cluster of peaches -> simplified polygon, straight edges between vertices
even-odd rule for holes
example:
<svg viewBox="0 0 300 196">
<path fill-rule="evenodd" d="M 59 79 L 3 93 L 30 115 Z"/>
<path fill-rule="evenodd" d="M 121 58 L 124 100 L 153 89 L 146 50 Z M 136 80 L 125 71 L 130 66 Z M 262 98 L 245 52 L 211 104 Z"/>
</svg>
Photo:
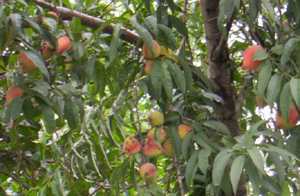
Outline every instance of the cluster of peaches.
<svg viewBox="0 0 300 196">
<path fill-rule="evenodd" d="M 264 50 L 260 45 L 253 45 L 249 47 L 244 51 L 243 55 L 243 59 L 242 68 L 247 71 L 255 71 L 258 69 L 262 62 L 259 60 L 254 60 L 254 57 L 257 52 Z M 282 129 L 287 128 L 291 128 L 295 127 L 298 121 L 299 117 L 299 115 L 297 107 L 293 104 L 289 107 L 288 115 L 288 119 L 287 120 L 283 118 L 282 114 L 279 112 L 277 112 L 275 123 L 276 123 L 276 127 Z M 256 97 L 256 103 L 259 108 L 266 106 L 266 103 L 263 97 L 257 96 Z"/>
<path fill-rule="evenodd" d="M 161 54 L 161 48 L 158 42 L 154 40 L 153 39 L 152 46 L 152 52 L 147 46 L 145 42 L 143 45 L 143 49 L 142 47 L 143 52 L 144 60 L 145 58 L 144 69 L 144 73 L 146 74 L 150 74 L 154 63 L 154 59 L 160 56 Z"/>
<path fill-rule="evenodd" d="M 139 141 L 135 136 L 131 136 L 127 137 L 124 141 L 123 148 L 123 152 L 129 156 L 133 155 L 137 153 L 143 153 L 144 156 L 149 157 L 154 157 L 163 154 L 172 157 L 174 152 L 173 148 L 172 143 L 167 133 L 163 127 L 164 121 L 164 115 L 160 112 L 154 111 L 149 114 L 149 120 L 152 127 L 147 133 L 146 137 L 143 141 Z M 156 175 L 156 168 L 154 164 L 148 162 L 141 165 L 139 170 L 141 177 L 147 181 L 153 180 Z M 179 137 L 182 139 L 190 132 L 191 132 L 193 128 L 188 125 L 184 124 L 180 124 L 177 129 Z"/>
<path fill-rule="evenodd" d="M 55 53 L 59 55 L 60 55 L 67 51 L 71 49 L 72 45 L 72 43 L 69 37 L 65 35 L 64 35 L 57 38 L 56 49 L 47 41 L 42 41 L 41 47 L 40 50 L 41 56 L 46 60 L 50 58 Z M 31 73 L 38 68 L 34 61 L 30 58 L 26 52 L 27 51 L 21 51 L 18 56 L 18 58 L 19 64 L 23 73 Z M 23 89 L 18 86 L 14 85 L 10 87 L 9 87 L 6 93 L 6 104 L 9 104 L 14 98 L 19 97 L 23 95 Z M 53 17 L 58 18 L 58 15 L 54 12 L 48 12 L 48 15 Z"/>
</svg>

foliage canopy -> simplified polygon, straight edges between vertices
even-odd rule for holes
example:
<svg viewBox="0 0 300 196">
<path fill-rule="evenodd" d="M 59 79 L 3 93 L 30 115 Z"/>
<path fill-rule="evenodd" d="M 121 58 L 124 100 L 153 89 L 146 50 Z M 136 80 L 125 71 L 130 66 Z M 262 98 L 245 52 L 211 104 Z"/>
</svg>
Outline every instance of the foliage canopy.
<svg viewBox="0 0 300 196">
<path fill-rule="evenodd" d="M 47 2 L 43 0 L 0 0 L 0 91 L 2 98 L 0 108 L 0 195 L 18 193 L 24 195 L 179 195 L 296 195 L 300 187 L 299 169 L 300 141 L 299 126 L 295 125 L 300 107 L 300 35 L 300 2 L 295 0 L 199 0 L 166 0 L 154 1 L 148 0 L 74 1 L 68 0 Z M 135 136 L 144 146 L 148 130 L 153 127 L 155 140 L 159 137 L 162 126 L 168 135 L 159 146 L 160 149 L 167 140 L 174 153 L 149 157 L 140 152 L 129 155 L 124 152 L 123 142 L 125 138 Z M 244 58 L 243 51 L 253 44 L 261 46 L 264 50 L 255 51 L 252 58 L 259 63 L 257 70 L 245 70 L 241 68 Z M 145 161 L 156 165 L 157 173 L 154 182 L 147 182 L 140 176 L 139 168 Z M 144 58 L 142 49 L 144 45 L 153 56 L 157 51 L 157 46 L 152 47 L 155 39 L 160 47 L 159 56 L 152 59 L 146 74 L 144 64 L 150 60 Z M 161 111 L 165 119 L 152 127 L 148 120 L 149 112 Z M 186 133 L 176 131 L 181 123 L 192 129 Z M 63 36 L 70 38 L 70 46 L 66 40 L 63 47 L 57 40 Z M 9 94 L 10 87 L 22 89 Z"/>
</svg>

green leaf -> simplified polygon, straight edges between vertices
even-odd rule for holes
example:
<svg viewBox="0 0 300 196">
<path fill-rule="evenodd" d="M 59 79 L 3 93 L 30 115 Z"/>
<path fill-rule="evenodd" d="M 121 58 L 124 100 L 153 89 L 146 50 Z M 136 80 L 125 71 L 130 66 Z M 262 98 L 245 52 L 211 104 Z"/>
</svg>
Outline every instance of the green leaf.
<svg viewBox="0 0 300 196">
<path fill-rule="evenodd" d="M 117 24 L 114 26 L 114 30 L 110 46 L 109 55 L 109 61 L 105 66 L 105 68 L 109 67 L 114 61 L 117 57 L 118 55 L 118 49 L 120 45 L 119 35 L 120 36 L 121 25 Z"/>
<path fill-rule="evenodd" d="M 32 51 L 24 51 L 29 59 L 34 63 L 42 74 L 49 80 L 49 74 L 42 57 L 38 54 Z"/>
<path fill-rule="evenodd" d="M 282 77 L 278 74 L 274 74 L 271 79 L 268 86 L 267 91 L 267 99 L 269 103 L 272 103 L 276 101 L 281 89 L 281 87 Z"/>
<path fill-rule="evenodd" d="M 269 83 L 270 77 L 271 79 L 272 71 L 272 66 L 269 64 L 263 64 L 261 70 L 259 72 L 258 77 L 257 94 L 258 95 L 264 97 L 265 93 L 265 91 Z"/>
<path fill-rule="evenodd" d="M 213 166 L 212 175 L 212 179 L 214 186 L 220 186 L 221 184 L 224 173 L 224 171 L 227 165 L 228 161 L 229 161 L 232 154 L 229 150 L 225 149 L 226 150 L 221 151 L 215 158 Z"/>
<path fill-rule="evenodd" d="M 162 65 L 162 79 L 161 79 L 164 90 L 166 94 L 170 101 L 171 99 L 172 101 L 173 88 L 173 84 L 171 76 L 168 69 L 168 64 L 166 64 L 163 60 Z"/>
<path fill-rule="evenodd" d="M 230 175 L 231 182 L 233 189 L 234 193 L 236 194 L 239 183 L 240 177 L 241 176 L 244 165 L 245 160 L 245 156 L 241 155 L 242 156 L 236 157 L 231 166 Z"/>
<path fill-rule="evenodd" d="M 182 12 L 181 8 L 173 2 L 175 1 L 173 0 L 166 0 L 167 3 L 169 7 L 173 12 L 177 11 Z"/>
<path fill-rule="evenodd" d="M 224 24 L 226 24 L 231 18 L 235 9 L 239 9 L 240 5 L 240 0 L 221 0 L 219 3 L 219 8 L 218 23 L 218 27 L 222 30 L 224 30 Z"/>
<path fill-rule="evenodd" d="M 264 173 L 264 161 L 262 156 L 258 149 L 255 147 L 254 147 L 250 149 L 247 149 L 247 151 L 250 157 L 254 164 L 258 169 L 259 170 L 263 173 Z"/>
<path fill-rule="evenodd" d="M 21 113 L 22 112 L 22 108 L 24 100 L 22 97 L 18 97 L 14 98 L 9 104 L 6 112 L 6 120 L 7 122 L 11 120 L 15 120 Z"/>
<path fill-rule="evenodd" d="M 300 40 L 299 38 L 292 38 L 290 39 L 286 42 L 286 43 L 284 47 L 283 53 L 280 60 L 281 64 L 284 65 L 288 62 L 292 54 L 292 53 Z"/>
<path fill-rule="evenodd" d="M 193 137 L 194 135 L 190 133 L 188 134 L 187 134 L 184 138 L 182 142 L 182 153 L 185 159 L 187 159 L 189 155 L 190 150 L 191 152 L 191 147 L 193 144 Z"/>
<path fill-rule="evenodd" d="M 154 94 L 157 98 L 160 97 L 161 97 L 162 86 L 163 86 L 162 80 L 163 74 L 163 70 L 162 66 L 161 61 L 154 61 L 153 68 L 150 74 L 150 80 L 153 88 Z"/>
<path fill-rule="evenodd" d="M 155 35 L 159 34 L 158 33 L 157 21 L 156 17 L 152 16 L 149 16 L 145 18 L 145 22 L 144 22 L 147 28 Z"/>
<path fill-rule="evenodd" d="M 65 101 L 64 110 L 64 116 L 66 119 L 70 128 L 73 129 L 77 128 L 79 124 L 80 119 L 79 116 L 79 111 L 78 107 L 71 99 L 67 98 Z"/>
<path fill-rule="evenodd" d="M 48 106 L 44 106 L 42 110 L 42 118 L 45 125 L 46 130 L 50 132 L 54 132 L 56 127 L 55 114 L 53 110 Z"/>
<path fill-rule="evenodd" d="M 203 174 L 204 174 L 205 177 L 206 175 L 210 165 L 209 164 L 209 156 L 211 155 L 211 151 L 208 149 L 203 149 L 198 152 L 198 166 Z"/>
<path fill-rule="evenodd" d="M 300 159 L 292 153 L 291 153 L 288 151 L 284 149 L 280 148 L 276 146 L 270 145 L 268 145 L 267 148 L 263 148 L 264 150 L 278 153 L 279 154 L 284 157 L 287 156 L 288 156 L 298 161 L 300 161 Z"/>
<path fill-rule="evenodd" d="M 170 16 L 170 17 L 172 24 L 176 29 L 179 33 L 186 37 L 188 36 L 188 31 L 186 27 L 186 24 L 185 24 L 178 18 L 174 16 Z"/>
<path fill-rule="evenodd" d="M 267 59 L 268 57 L 268 53 L 264 50 L 260 50 L 256 52 L 253 58 L 253 60 L 258 60 L 262 61 Z"/>
<path fill-rule="evenodd" d="M 288 119 L 289 109 L 291 105 L 292 101 L 290 88 L 290 84 L 288 81 L 284 86 L 280 95 L 280 110 L 282 115 L 284 119 Z"/>
<path fill-rule="evenodd" d="M 188 161 L 187 164 L 185 171 L 185 176 L 187 185 L 190 186 L 192 185 L 194 177 L 198 168 L 198 151 L 194 151 L 192 155 Z"/>
<path fill-rule="evenodd" d="M 282 190 L 280 195 L 283 196 L 289 196 L 293 195 L 290 191 L 289 185 L 288 181 L 284 181 L 282 185 Z"/>
<path fill-rule="evenodd" d="M 191 90 L 193 82 L 193 74 L 191 69 L 189 65 L 185 64 L 183 64 L 184 74 L 185 78 L 186 88 L 187 92 L 189 90 Z"/>
<path fill-rule="evenodd" d="M 24 37 L 22 26 L 22 16 L 20 14 L 14 13 L 10 15 L 9 18 L 12 24 L 12 27 L 17 34 L 22 37 Z"/>
<path fill-rule="evenodd" d="M 160 24 L 158 24 L 159 36 L 160 39 L 158 39 L 167 45 L 167 47 L 168 47 L 174 50 L 175 48 L 176 50 L 176 38 L 172 30 L 168 27 L 164 25 Z"/>
<path fill-rule="evenodd" d="M 167 61 L 168 63 L 168 67 L 174 81 L 177 87 L 184 93 L 186 90 L 186 81 L 184 76 L 184 72 L 180 69 L 178 65 L 171 62 L 172 61 Z"/>
<path fill-rule="evenodd" d="M 296 78 L 292 78 L 290 82 L 290 88 L 292 96 L 297 106 L 300 107 L 300 79 Z"/>
<path fill-rule="evenodd" d="M 219 121 L 211 120 L 209 121 L 207 121 L 203 123 L 203 125 L 215 130 L 225 134 L 228 135 L 230 135 L 230 131 L 229 130 L 225 124 Z"/>
<path fill-rule="evenodd" d="M 249 13 L 251 21 L 252 22 L 254 23 L 255 22 L 259 11 L 261 7 L 261 0 L 250 0 L 249 3 Z"/>
<path fill-rule="evenodd" d="M 174 149 L 174 150 L 176 157 L 180 157 L 180 156 L 182 152 L 181 149 L 182 151 L 181 145 L 181 141 L 178 134 L 177 129 L 177 127 L 175 126 L 169 126 L 166 130 L 169 137 L 170 137 L 172 145 L 173 145 Z"/>
<path fill-rule="evenodd" d="M 249 132 L 257 132 L 259 127 L 266 123 L 266 121 L 265 120 L 261 120 L 257 122 L 252 125 L 251 126 L 249 130 Z"/>
<path fill-rule="evenodd" d="M 152 50 L 152 46 L 153 40 L 151 35 L 143 26 L 139 24 L 136 18 L 136 16 L 133 16 L 130 21 L 133 26 L 136 30 L 137 32 L 141 37 L 148 47 Z"/>
</svg>

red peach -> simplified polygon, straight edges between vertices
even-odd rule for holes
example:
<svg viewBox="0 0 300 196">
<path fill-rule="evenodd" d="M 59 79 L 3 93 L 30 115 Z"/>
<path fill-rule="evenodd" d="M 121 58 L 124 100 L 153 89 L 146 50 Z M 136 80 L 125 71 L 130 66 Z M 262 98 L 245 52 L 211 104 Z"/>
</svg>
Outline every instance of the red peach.
<svg viewBox="0 0 300 196">
<path fill-rule="evenodd" d="M 243 56 L 244 59 L 243 60 L 242 68 L 248 71 L 256 70 L 261 63 L 261 61 L 259 60 L 254 60 L 254 57 L 257 52 L 261 50 L 265 50 L 259 45 L 254 45 L 250 46 L 244 51 Z"/>
<path fill-rule="evenodd" d="M 16 86 L 11 86 L 11 88 L 10 86 L 6 92 L 6 97 L 5 95 L 6 103 L 8 104 L 14 99 L 17 97 L 19 97 L 23 95 L 23 91 L 20 87 Z"/>
<path fill-rule="evenodd" d="M 190 132 L 191 132 L 192 129 L 193 128 L 188 125 L 184 124 L 180 124 L 178 127 L 178 134 L 181 139 L 182 139 Z"/>
<path fill-rule="evenodd" d="M 147 138 L 152 138 L 160 142 L 161 143 L 165 141 L 167 137 L 167 133 L 166 132 L 163 128 L 158 128 L 160 129 L 153 129 L 149 130 L 147 134 Z"/>
<path fill-rule="evenodd" d="M 57 47 L 56 52 L 60 54 L 61 54 L 69 50 L 70 48 L 71 50 L 72 44 L 72 43 L 69 37 L 65 35 L 66 36 L 62 36 L 57 39 Z"/>
<path fill-rule="evenodd" d="M 151 163 L 145 163 L 140 167 L 139 171 L 140 175 L 143 179 L 147 181 L 151 181 L 154 180 L 157 174 L 157 170 L 155 165 Z"/>
<path fill-rule="evenodd" d="M 140 152 L 142 147 L 140 143 L 135 137 L 131 136 L 129 137 L 127 137 L 124 141 L 123 148 L 123 152 L 127 154 L 128 155 L 130 155 Z"/>
<path fill-rule="evenodd" d="M 144 65 L 144 73 L 148 75 L 149 74 L 151 73 L 153 67 L 154 61 L 150 60 L 146 60 L 145 64 Z"/>
<path fill-rule="evenodd" d="M 161 148 L 161 146 L 153 139 L 155 138 L 148 137 L 150 138 L 146 138 L 145 143 L 143 148 L 143 152 L 145 156 L 152 157 L 160 155 L 162 153 Z"/>
<path fill-rule="evenodd" d="M 154 59 L 160 56 L 161 50 L 160 46 L 157 41 L 153 40 L 152 45 L 153 52 L 152 53 L 151 48 L 150 50 L 145 42 L 143 45 L 143 55 L 145 59 Z"/>
</svg>

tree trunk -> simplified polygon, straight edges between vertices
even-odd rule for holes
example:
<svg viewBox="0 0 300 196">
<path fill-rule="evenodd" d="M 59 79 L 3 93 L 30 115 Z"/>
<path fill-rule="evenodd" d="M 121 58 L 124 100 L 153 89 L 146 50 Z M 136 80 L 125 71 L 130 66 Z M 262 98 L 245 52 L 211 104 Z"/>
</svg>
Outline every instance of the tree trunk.
<svg viewBox="0 0 300 196">
<path fill-rule="evenodd" d="M 237 136 L 240 132 L 237 116 L 236 109 L 236 91 L 232 84 L 232 79 L 231 66 L 229 57 L 227 44 L 227 40 L 226 36 L 222 35 L 218 27 L 219 0 L 200 0 L 200 4 L 204 20 L 205 29 L 208 51 L 209 74 L 209 78 L 217 85 L 218 89 L 216 92 L 223 100 L 223 104 L 219 104 L 216 110 L 219 119 L 228 127 L 231 132 L 232 136 Z M 237 192 L 237 196 L 243 196 L 247 195 L 245 184 L 241 182 Z M 229 31 L 231 24 L 227 24 L 227 31 Z"/>
<path fill-rule="evenodd" d="M 218 14 L 219 0 L 200 0 L 202 11 L 204 17 L 204 21 L 205 29 L 208 51 L 209 73 L 209 77 L 218 87 L 217 94 L 223 98 L 224 103 L 219 105 L 217 108 L 217 113 L 219 118 L 227 125 L 231 132 L 233 136 L 239 135 L 239 127 L 237 119 L 235 103 L 236 101 L 236 93 L 234 88 L 232 85 L 232 76 L 228 52 L 227 44 L 227 40 L 225 36 L 219 31 L 217 22 Z"/>
</svg>

